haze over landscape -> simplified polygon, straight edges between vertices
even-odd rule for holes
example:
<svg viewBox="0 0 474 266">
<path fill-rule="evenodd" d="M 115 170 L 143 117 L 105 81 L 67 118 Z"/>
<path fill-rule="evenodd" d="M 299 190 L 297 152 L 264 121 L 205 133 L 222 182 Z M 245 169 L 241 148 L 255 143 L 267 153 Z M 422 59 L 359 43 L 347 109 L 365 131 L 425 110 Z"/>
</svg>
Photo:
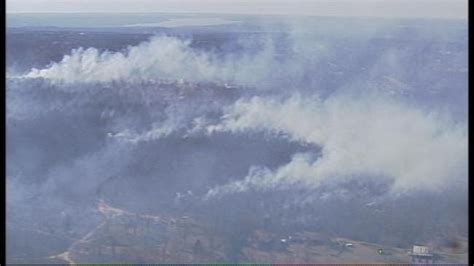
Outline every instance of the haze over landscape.
<svg viewBox="0 0 474 266">
<path fill-rule="evenodd" d="M 468 222 L 467 101 L 468 85 L 466 1 L 434 1 L 431 8 L 419 9 L 415 5 L 427 5 L 427 1 L 400 2 L 392 15 L 375 1 L 360 1 L 348 15 L 351 1 L 305 1 L 282 17 L 277 15 L 290 2 L 278 1 L 272 9 L 267 2 L 228 1 L 235 12 L 227 12 L 225 6 L 211 1 L 188 1 L 180 14 L 172 1 L 160 1 L 161 5 L 119 1 L 108 13 L 101 13 L 109 1 L 74 2 L 76 14 L 67 9 L 64 1 L 44 0 L 42 6 L 25 0 L 8 1 L 6 44 L 7 194 L 7 263 L 148 263 L 275 262 L 298 263 L 337 262 L 410 262 L 409 250 L 417 243 L 431 247 L 439 262 L 466 263 Z M 251 6 L 267 15 L 252 15 Z M 408 9 L 414 10 L 407 16 L 396 15 Z M 396 1 L 385 0 L 385 4 L 394 6 Z"/>
</svg>

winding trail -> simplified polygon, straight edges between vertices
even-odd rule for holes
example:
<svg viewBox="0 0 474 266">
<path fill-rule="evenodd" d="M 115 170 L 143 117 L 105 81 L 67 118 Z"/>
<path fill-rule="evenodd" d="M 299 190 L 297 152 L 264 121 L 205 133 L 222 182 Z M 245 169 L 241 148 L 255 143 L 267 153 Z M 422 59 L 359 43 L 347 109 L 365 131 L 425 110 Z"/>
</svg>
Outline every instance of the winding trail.
<svg viewBox="0 0 474 266">
<path fill-rule="evenodd" d="M 122 209 L 114 207 L 108 204 L 102 199 L 100 199 L 98 204 L 97 209 L 102 215 L 104 215 L 105 220 L 101 222 L 98 226 L 93 229 L 81 238 L 73 242 L 67 250 L 59 254 L 48 257 L 50 259 L 60 259 L 71 265 L 77 264 L 72 258 L 71 256 L 74 250 L 78 245 L 83 244 L 88 242 L 92 236 L 112 219 L 119 216 L 129 216 L 138 217 L 144 219 L 148 219 L 152 220 L 156 222 L 160 222 L 168 224 L 170 221 L 161 217 L 147 214 L 139 214 Z"/>
</svg>

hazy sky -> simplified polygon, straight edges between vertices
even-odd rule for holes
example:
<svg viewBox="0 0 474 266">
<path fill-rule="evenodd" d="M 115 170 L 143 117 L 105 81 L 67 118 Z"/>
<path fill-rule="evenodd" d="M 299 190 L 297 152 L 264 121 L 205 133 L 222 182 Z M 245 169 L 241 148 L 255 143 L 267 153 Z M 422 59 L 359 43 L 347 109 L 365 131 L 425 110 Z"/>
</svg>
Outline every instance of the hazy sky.
<svg viewBox="0 0 474 266">
<path fill-rule="evenodd" d="M 211 13 L 273 14 L 292 14 L 331 16 L 362 16 L 395 17 L 444 18 L 458 18 L 463 19 L 467 18 L 467 10 L 468 0 L 337 0 L 209 0 L 7 0 L 7 13 L 28 12 L 188 12 Z"/>
</svg>

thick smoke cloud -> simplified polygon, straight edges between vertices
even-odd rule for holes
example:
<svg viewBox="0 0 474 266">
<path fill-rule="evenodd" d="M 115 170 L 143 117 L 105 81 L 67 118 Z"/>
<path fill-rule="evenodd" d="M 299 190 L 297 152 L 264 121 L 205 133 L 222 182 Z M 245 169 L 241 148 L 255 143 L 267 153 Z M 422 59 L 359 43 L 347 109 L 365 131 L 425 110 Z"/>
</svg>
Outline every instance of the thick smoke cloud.
<svg viewBox="0 0 474 266">
<path fill-rule="evenodd" d="M 200 51 L 190 47 L 191 41 L 179 39 L 174 37 L 161 36 L 151 38 L 150 41 L 144 42 L 137 46 L 131 47 L 122 52 L 113 52 L 107 51 L 101 52 L 95 48 L 82 48 L 74 49 L 70 55 L 65 55 L 61 61 L 50 65 L 43 69 L 33 69 L 25 76 L 29 78 L 44 78 L 54 81 L 69 83 L 82 82 L 80 83 L 121 81 L 134 82 L 152 81 L 207 82 L 219 83 L 228 82 L 253 86 L 270 74 L 270 67 L 274 61 L 273 45 L 269 42 L 265 44 L 263 48 L 254 55 L 244 55 L 238 56 L 228 55 L 224 58 L 220 57 L 217 53 Z"/>
<path fill-rule="evenodd" d="M 124 53 L 118 52 L 114 53 L 106 51 L 101 53 L 98 49 L 92 48 L 85 49 L 81 48 L 73 50 L 71 54 L 65 56 L 60 63 L 53 63 L 50 67 L 41 70 L 33 69 L 26 77 L 40 77 L 67 82 L 107 82 L 115 80 L 126 80 L 147 79 L 170 76 L 176 78 L 185 78 L 198 77 L 202 79 L 214 78 L 216 69 L 209 68 L 210 60 L 206 54 L 199 54 L 189 49 L 189 42 L 167 37 L 155 38 L 148 42 L 143 43 L 135 47 L 131 47 Z"/>
<path fill-rule="evenodd" d="M 238 192 L 250 189 L 265 189 L 296 184 L 308 187 L 316 187 L 325 182 L 337 182 L 363 176 L 370 176 L 375 178 L 388 177 L 394 180 L 392 192 L 415 190 L 441 191 L 447 186 L 466 184 L 467 170 L 467 129 L 465 125 L 452 122 L 447 118 L 433 112 L 427 112 L 396 102 L 374 96 L 366 96 L 362 99 L 344 96 L 335 96 L 323 101 L 317 98 L 304 98 L 297 96 L 282 100 L 271 98 L 256 97 L 246 100 L 241 100 L 227 110 L 221 124 L 208 126 L 210 132 L 223 131 L 237 133 L 252 131 L 266 131 L 281 135 L 300 142 L 314 144 L 322 147 L 321 154 L 295 154 L 291 162 L 273 171 L 262 167 L 252 169 L 244 180 L 234 182 L 210 190 L 208 196 L 216 195 L 222 193 Z"/>
<path fill-rule="evenodd" d="M 403 191 L 413 189 L 439 190 L 448 183 L 453 183 L 453 179 L 462 181 L 466 174 L 467 142 L 465 125 L 456 123 L 434 112 L 423 111 L 419 108 L 405 104 L 402 99 L 388 98 L 386 92 L 362 88 L 348 89 L 346 84 L 343 91 L 328 98 L 317 98 L 317 91 L 311 93 L 311 97 L 294 95 L 299 92 L 314 90 L 282 86 L 284 93 L 278 97 L 256 96 L 250 99 L 243 98 L 229 108 L 213 107 L 213 112 L 224 112 L 221 124 L 206 116 L 206 109 L 196 112 L 196 108 L 182 104 L 175 108 L 168 108 L 163 119 L 152 123 L 147 130 L 138 130 L 125 126 L 118 126 L 119 130 L 108 133 L 108 137 L 131 143 L 155 140 L 169 136 L 179 131 L 184 135 L 220 132 L 240 133 L 260 131 L 276 133 L 305 144 L 316 145 L 322 148 L 322 152 L 295 154 L 291 162 L 272 171 L 262 166 L 255 166 L 244 179 L 210 190 L 209 195 L 230 192 L 244 191 L 252 187 L 264 189 L 286 184 L 299 184 L 317 187 L 322 183 L 332 182 L 365 176 L 389 178 L 394 180 L 393 191 Z M 75 83 L 108 83 L 118 81 L 130 82 L 173 81 L 179 90 L 189 82 L 230 83 L 242 86 L 273 87 L 275 91 L 279 91 L 274 84 L 280 80 L 302 80 L 311 68 L 323 55 L 331 53 L 326 46 L 297 31 L 290 31 L 284 58 L 279 58 L 282 52 L 274 39 L 267 38 L 257 51 L 238 54 L 220 54 L 215 51 L 204 51 L 191 46 L 191 41 L 166 36 L 154 37 L 148 41 L 120 52 L 100 51 L 94 48 L 72 50 L 71 54 L 43 69 L 31 69 L 26 78 L 43 78 L 54 82 Z M 375 68 L 393 67 L 394 49 L 377 59 Z M 354 98 L 350 91 L 356 91 L 365 97 Z M 374 95 L 368 96 L 369 90 Z"/>
</svg>

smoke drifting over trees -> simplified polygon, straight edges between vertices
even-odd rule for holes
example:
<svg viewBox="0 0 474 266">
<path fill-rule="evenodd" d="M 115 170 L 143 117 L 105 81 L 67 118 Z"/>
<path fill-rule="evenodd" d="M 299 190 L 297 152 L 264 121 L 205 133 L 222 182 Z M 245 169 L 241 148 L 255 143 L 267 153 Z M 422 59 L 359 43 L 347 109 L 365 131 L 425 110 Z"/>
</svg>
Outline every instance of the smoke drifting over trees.
<svg viewBox="0 0 474 266">
<path fill-rule="evenodd" d="M 29 253 L 29 261 L 68 249 L 77 237 L 93 230 L 103 220 L 96 209 L 97 200 L 106 200 L 137 215 L 165 214 L 172 216 L 190 216 L 211 235 L 218 235 L 208 244 L 228 238 L 228 261 L 243 260 L 242 249 L 254 231 L 262 228 L 285 235 L 305 230 L 407 248 L 414 241 L 431 241 L 434 236 L 463 235 L 467 233 L 467 66 L 466 25 L 462 22 L 451 22 L 435 31 L 422 21 L 359 21 L 360 30 L 344 29 L 338 21 L 316 19 L 310 23 L 296 21 L 260 21 L 259 30 L 247 30 L 240 24 L 205 28 L 195 32 L 180 28 L 153 36 L 128 29 L 114 29 L 101 49 L 92 45 L 100 34 L 83 30 L 72 33 L 66 29 L 51 31 L 23 28 L 9 29 L 7 41 L 8 68 L 7 79 L 7 212 L 9 257 L 16 258 L 27 247 L 16 226 L 38 231 L 50 229 L 65 238 L 50 250 Z M 31 62 L 22 57 L 21 49 L 48 54 L 51 45 L 70 33 L 62 58 L 36 59 Z M 206 254 L 204 241 L 192 238 L 200 255 Z M 87 34 L 91 44 L 76 46 Z M 185 235 L 202 234 L 188 228 Z M 121 47 L 107 48 L 117 44 L 113 40 L 120 40 Z M 39 40 L 39 46 L 24 36 Z"/>
</svg>

